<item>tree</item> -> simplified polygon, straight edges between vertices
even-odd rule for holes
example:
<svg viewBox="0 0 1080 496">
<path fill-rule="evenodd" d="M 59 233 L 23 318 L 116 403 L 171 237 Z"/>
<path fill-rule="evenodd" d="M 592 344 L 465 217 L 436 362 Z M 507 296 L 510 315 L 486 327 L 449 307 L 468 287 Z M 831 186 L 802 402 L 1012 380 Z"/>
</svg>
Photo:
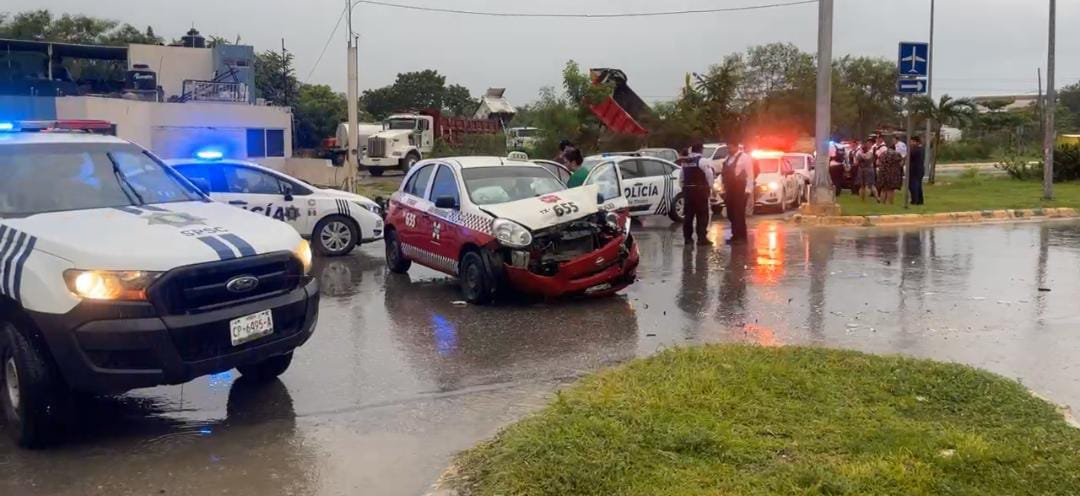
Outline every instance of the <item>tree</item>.
<svg viewBox="0 0 1080 496">
<path fill-rule="evenodd" d="M 16 39 L 86 44 L 125 45 L 133 43 L 160 44 L 164 40 L 155 34 L 152 28 L 148 27 L 144 32 L 127 23 L 122 24 L 112 20 L 96 18 L 83 15 L 75 15 L 65 14 L 57 18 L 49 10 L 40 9 L 18 13 L 12 16 L 0 17 L 0 37 Z"/>
<path fill-rule="evenodd" d="M 943 95 L 939 102 L 934 102 L 931 98 L 924 96 L 912 99 L 911 109 L 915 115 L 930 121 L 933 129 L 935 147 L 939 147 L 942 141 L 941 132 L 942 127 L 946 125 L 958 127 L 970 124 L 977 118 L 977 106 L 974 101 L 966 98 L 956 99 L 949 95 Z M 936 160 L 930 156 L 929 178 L 932 183 L 936 178 Z"/>
<path fill-rule="evenodd" d="M 468 88 L 455 84 L 446 88 L 443 98 L 443 107 L 450 115 L 462 117 L 471 117 L 480 105 L 478 100 L 472 97 Z"/>
<path fill-rule="evenodd" d="M 849 137 L 862 139 L 883 126 L 898 122 L 900 118 L 898 103 L 895 97 L 896 73 L 895 64 L 891 61 L 866 57 L 857 57 L 845 56 L 836 61 L 834 71 L 834 120 L 836 127 Z"/>
<path fill-rule="evenodd" d="M 297 148 L 314 148 L 319 146 L 322 139 L 334 135 L 339 124 L 347 119 L 347 99 L 345 95 L 333 91 L 328 85 L 301 85 L 294 108 Z"/>
<path fill-rule="evenodd" d="M 256 96 L 264 99 L 273 105 L 286 106 L 293 104 L 299 93 L 300 85 L 295 75 L 295 71 L 293 67 L 293 54 L 284 54 L 273 51 L 265 51 L 256 55 L 254 67 L 255 71 L 256 90 Z"/>
<path fill-rule="evenodd" d="M 479 101 L 472 98 L 467 88 L 459 85 L 446 86 L 446 77 L 433 70 L 426 70 L 398 74 L 394 84 L 385 87 L 364 91 L 360 99 L 360 107 L 376 118 L 380 120 L 396 112 L 411 110 L 436 109 L 449 114 L 460 116 L 470 116 L 476 109 Z"/>
</svg>

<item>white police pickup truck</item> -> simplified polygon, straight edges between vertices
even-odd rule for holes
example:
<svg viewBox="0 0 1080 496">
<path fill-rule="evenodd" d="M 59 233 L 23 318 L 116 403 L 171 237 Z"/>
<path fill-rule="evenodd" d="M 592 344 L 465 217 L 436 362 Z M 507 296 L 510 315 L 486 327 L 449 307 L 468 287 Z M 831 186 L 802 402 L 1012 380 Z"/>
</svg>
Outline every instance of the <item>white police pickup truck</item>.
<svg viewBox="0 0 1080 496">
<path fill-rule="evenodd" d="M 342 191 L 319 188 L 282 173 L 254 163 L 237 160 L 225 159 L 217 151 L 200 151 L 194 159 L 174 159 L 165 161 L 215 200 L 263 215 L 291 225 L 305 238 L 310 238 L 317 253 L 327 256 L 346 256 L 357 246 L 382 239 L 384 226 L 379 205 L 366 197 Z"/>
<path fill-rule="evenodd" d="M 33 447 L 49 442 L 69 405 L 70 392 L 109 394 L 158 385 L 183 383 L 201 376 L 236 368 L 244 375 L 267 381 L 287 370 L 294 350 L 310 338 L 317 320 L 319 294 L 316 281 L 308 275 L 311 261 L 310 246 L 289 225 L 210 200 L 189 182 L 140 147 L 113 137 L 76 131 L 83 128 L 100 129 L 100 122 L 0 123 L 0 407 L 3 426 L 20 446 Z"/>
</svg>

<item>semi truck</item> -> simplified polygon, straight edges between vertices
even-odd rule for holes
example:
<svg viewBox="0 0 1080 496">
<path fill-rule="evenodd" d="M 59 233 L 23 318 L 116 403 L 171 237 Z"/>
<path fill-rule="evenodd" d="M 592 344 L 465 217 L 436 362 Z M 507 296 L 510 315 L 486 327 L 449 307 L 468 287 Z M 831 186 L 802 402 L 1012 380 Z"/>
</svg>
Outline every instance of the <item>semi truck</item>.
<svg viewBox="0 0 1080 496">
<path fill-rule="evenodd" d="M 492 135 L 504 132 L 501 120 L 448 117 L 435 110 L 427 110 L 422 112 L 393 114 L 384 121 L 381 132 L 371 135 L 367 140 L 367 148 L 360 161 L 361 168 L 368 170 L 372 176 L 382 176 L 387 169 L 396 169 L 407 173 L 412 166 L 429 155 L 433 150 L 436 139 L 451 143 L 459 143 L 466 135 Z"/>
</svg>

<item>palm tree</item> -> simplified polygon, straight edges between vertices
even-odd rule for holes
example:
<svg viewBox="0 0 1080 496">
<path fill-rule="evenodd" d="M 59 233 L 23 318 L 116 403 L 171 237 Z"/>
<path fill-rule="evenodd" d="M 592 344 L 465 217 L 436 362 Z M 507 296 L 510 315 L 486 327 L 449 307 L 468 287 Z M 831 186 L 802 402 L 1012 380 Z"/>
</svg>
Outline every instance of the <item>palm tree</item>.
<svg viewBox="0 0 1080 496">
<path fill-rule="evenodd" d="M 939 102 L 935 102 L 929 97 L 924 96 L 915 98 L 911 101 L 911 110 L 917 116 L 930 120 L 934 134 L 933 138 L 935 151 L 941 145 L 942 139 L 941 130 L 944 125 L 957 127 L 970 124 L 977 118 L 977 105 L 973 100 L 966 98 L 956 99 L 949 95 L 943 95 Z M 936 158 L 929 156 L 925 159 L 929 162 L 929 179 L 932 184 L 936 178 Z"/>
</svg>

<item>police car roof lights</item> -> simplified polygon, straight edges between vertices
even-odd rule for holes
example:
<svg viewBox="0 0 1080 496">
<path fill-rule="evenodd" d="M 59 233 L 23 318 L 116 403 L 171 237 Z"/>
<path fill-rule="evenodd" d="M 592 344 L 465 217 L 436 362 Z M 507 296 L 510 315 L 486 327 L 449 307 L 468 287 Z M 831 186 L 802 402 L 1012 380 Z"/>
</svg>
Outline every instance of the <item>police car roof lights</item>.
<svg viewBox="0 0 1080 496">
<path fill-rule="evenodd" d="M 197 159 L 208 161 L 221 160 L 224 156 L 222 152 L 215 150 L 199 150 L 195 155 Z"/>
</svg>

